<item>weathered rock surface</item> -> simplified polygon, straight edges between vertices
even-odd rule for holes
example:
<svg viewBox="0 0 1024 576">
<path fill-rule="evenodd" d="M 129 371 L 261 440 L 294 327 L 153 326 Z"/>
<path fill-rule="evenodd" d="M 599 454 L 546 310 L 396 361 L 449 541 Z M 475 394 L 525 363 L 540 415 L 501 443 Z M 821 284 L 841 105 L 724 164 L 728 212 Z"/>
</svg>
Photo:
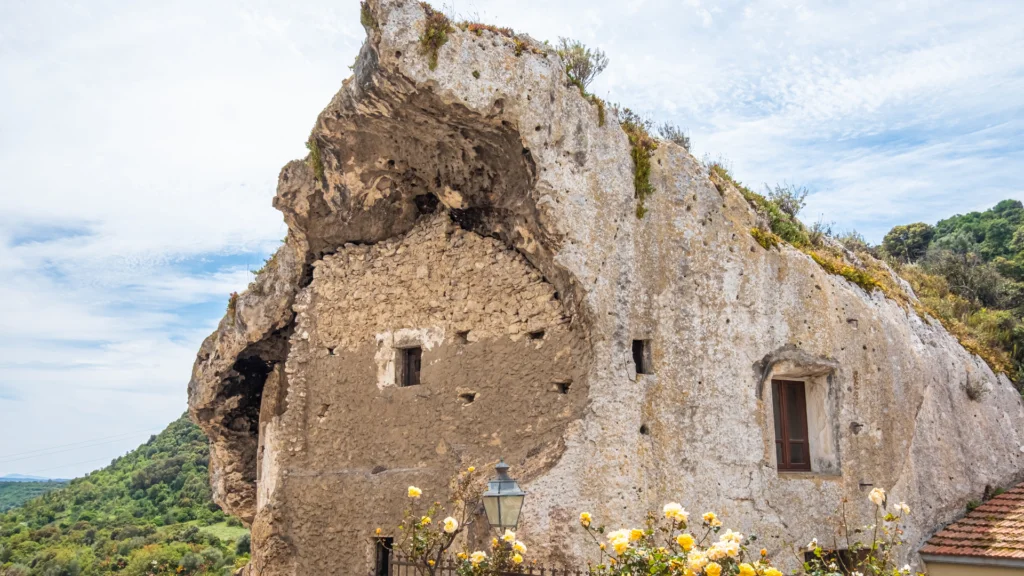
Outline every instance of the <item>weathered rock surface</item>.
<svg viewBox="0 0 1024 576">
<path fill-rule="evenodd" d="M 843 497 L 866 522 L 865 495 L 879 485 L 916 510 L 906 538 L 916 545 L 990 486 L 1006 486 L 1024 472 L 1024 406 L 1010 382 L 965 350 L 945 330 L 877 292 L 869 294 L 793 249 L 765 250 L 749 236 L 756 216 L 736 189 L 717 190 L 700 164 L 681 148 L 665 142 L 655 153 L 647 217 L 636 219 L 630 147 L 612 113 L 602 126 L 596 108 L 567 83 L 558 57 L 536 45 L 517 56 L 513 41 L 497 33 L 455 31 L 441 48 L 433 71 L 419 44 L 424 9 L 410 0 L 370 0 L 374 26 L 350 78 L 319 117 L 311 137 L 323 163 L 292 161 L 282 170 L 275 203 L 289 226 L 288 240 L 199 351 L 189 388 L 191 415 L 211 437 L 212 482 L 217 503 L 253 524 L 253 574 L 367 573 L 374 526 L 393 526 L 404 506 L 403 487 L 413 483 L 440 497 L 456 467 L 507 459 L 529 492 L 521 529 L 534 557 L 576 564 L 590 556 L 574 520 L 585 509 L 611 526 L 640 524 L 645 511 L 675 499 L 694 511 L 717 510 L 730 526 L 758 534 L 775 556 L 788 557 L 790 547 L 831 532 L 830 515 Z M 806 382 L 813 473 L 781 473 L 776 469 L 770 380 L 775 376 Z M 395 356 L 412 345 L 423 349 L 422 385 L 396 387 Z M 632 340 L 651 341 L 653 374 L 636 374 L 631 352 Z M 973 401 L 964 390 L 980 385 L 986 392 Z"/>
</svg>

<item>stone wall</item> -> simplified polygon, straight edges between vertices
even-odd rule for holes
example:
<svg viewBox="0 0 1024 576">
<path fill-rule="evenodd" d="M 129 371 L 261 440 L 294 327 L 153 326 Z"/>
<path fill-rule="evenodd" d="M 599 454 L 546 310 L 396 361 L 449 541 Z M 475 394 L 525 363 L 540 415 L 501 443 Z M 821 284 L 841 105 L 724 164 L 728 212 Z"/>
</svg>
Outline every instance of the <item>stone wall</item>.
<svg viewBox="0 0 1024 576">
<path fill-rule="evenodd" d="M 287 364 L 302 377 L 290 378 L 288 411 L 283 416 L 265 411 L 261 427 L 293 431 L 285 443 L 265 449 L 261 458 L 275 463 L 259 482 L 274 488 L 260 491 L 260 505 L 273 502 L 282 510 L 290 550 L 263 559 L 272 569 L 303 574 L 338 573 L 365 574 L 370 568 L 373 530 L 384 525 L 390 535 L 407 503 L 405 488 L 414 483 L 434 498 L 445 498 L 453 472 L 471 465 L 489 467 L 501 456 L 516 466 L 521 477 L 536 477 L 555 463 L 563 450 L 562 436 L 566 428 L 579 419 L 586 402 L 586 348 L 563 311 L 555 291 L 522 257 L 496 240 L 461 229 L 443 212 L 426 216 L 405 236 L 369 246 L 350 245 L 316 263 L 311 285 L 304 292 Z M 394 363 L 402 348 L 422 347 L 421 384 L 407 387 L 397 386 Z"/>
</svg>

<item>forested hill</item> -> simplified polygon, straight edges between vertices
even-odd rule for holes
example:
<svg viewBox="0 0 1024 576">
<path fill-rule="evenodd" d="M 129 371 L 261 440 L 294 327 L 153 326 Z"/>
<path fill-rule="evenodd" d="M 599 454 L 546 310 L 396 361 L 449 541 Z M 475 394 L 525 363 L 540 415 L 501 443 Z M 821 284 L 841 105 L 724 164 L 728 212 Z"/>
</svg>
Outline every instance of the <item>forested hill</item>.
<svg viewBox="0 0 1024 576">
<path fill-rule="evenodd" d="M 886 257 L 911 284 L 927 311 L 938 319 L 970 349 L 984 357 L 994 367 L 1010 376 L 1024 393 L 1024 258 L 1024 204 L 1017 200 L 1004 200 L 988 210 L 950 217 L 932 225 L 921 223 L 896 226 L 887 234 L 878 250 L 880 256 Z"/>
<path fill-rule="evenodd" d="M 113 461 L 108 467 L 72 481 L 66 487 L 49 492 L 0 515 L 0 576 L 86 576 L 116 573 L 128 576 L 229 574 L 248 559 L 248 534 L 236 519 L 226 517 L 211 500 L 208 475 L 208 441 L 200 429 L 183 416 L 137 449 Z"/>
<path fill-rule="evenodd" d="M 67 483 L 64 481 L 6 481 L 0 480 L 0 512 L 4 512 L 21 505 L 29 500 L 50 491 L 63 487 Z"/>
</svg>

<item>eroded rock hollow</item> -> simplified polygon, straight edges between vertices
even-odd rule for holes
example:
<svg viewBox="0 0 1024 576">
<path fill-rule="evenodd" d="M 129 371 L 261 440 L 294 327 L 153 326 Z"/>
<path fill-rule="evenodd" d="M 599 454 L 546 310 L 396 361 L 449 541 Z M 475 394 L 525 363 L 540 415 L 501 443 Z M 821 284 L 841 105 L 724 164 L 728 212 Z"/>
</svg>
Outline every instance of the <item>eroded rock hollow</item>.
<svg viewBox="0 0 1024 576">
<path fill-rule="evenodd" d="M 521 527 L 533 557 L 578 566 L 591 556 L 574 520 L 585 509 L 612 526 L 640 524 L 645 512 L 673 499 L 693 510 L 715 509 L 739 530 L 758 533 L 772 554 L 788 555 L 791 546 L 831 532 L 830 515 L 843 497 L 860 503 L 871 486 L 881 486 L 916 509 L 907 537 L 915 546 L 989 486 L 1005 486 L 1024 471 L 1024 406 L 1010 382 L 960 346 L 944 329 L 906 306 L 827 273 L 805 254 L 791 248 L 765 249 L 749 235 L 757 216 L 736 188 L 713 186 L 704 168 L 682 148 L 665 142 L 652 157 L 652 195 L 644 218 L 637 218 L 630 144 L 610 110 L 607 117 L 568 83 L 558 56 L 539 43 L 494 32 L 453 30 L 438 51 L 435 70 L 420 41 L 426 15 L 418 1 L 370 0 L 366 41 L 351 77 L 316 120 L 308 158 L 285 165 L 274 201 L 290 229 L 286 241 L 246 292 L 233 300 L 222 322 L 200 349 L 189 386 L 190 414 L 211 438 L 211 479 L 217 503 L 253 527 L 252 574 L 366 574 L 374 565 L 373 528 L 394 526 L 405 507 L 404 488 L 412 483 L 441 498 L 455 469 L 505 459 L 530 493 Z M 780 472 L 771 386 L 778 380 L 797 383 L 805 393 L 808 471 Z"/>
</svg>

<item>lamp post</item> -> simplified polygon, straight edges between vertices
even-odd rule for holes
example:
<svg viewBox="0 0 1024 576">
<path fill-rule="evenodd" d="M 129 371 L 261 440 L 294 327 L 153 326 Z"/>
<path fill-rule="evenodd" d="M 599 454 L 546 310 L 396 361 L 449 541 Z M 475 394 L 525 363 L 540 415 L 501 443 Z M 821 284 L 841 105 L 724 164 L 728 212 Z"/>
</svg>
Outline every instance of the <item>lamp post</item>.
<svg viewBox="0 0 1024 576">
<path fill-rule="evenodd" d="M 485 512 L 490 526 L 500 534 L 503 530 L 516 530 L 526 493 L 520 487 L 517 482 L 508 475 L 509 466 L 501 460 L 495 467 L 497 476 L 489 481 L 487 490 L 482 496 Z"/>
</svg>

